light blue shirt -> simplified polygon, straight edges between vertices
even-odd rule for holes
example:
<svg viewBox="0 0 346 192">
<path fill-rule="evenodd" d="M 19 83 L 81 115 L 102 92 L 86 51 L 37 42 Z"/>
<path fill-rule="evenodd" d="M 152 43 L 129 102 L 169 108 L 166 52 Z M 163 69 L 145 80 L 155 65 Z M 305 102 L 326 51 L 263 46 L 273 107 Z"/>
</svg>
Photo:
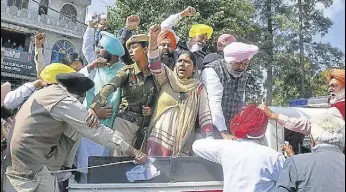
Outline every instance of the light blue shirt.
<svg viewBox="0 0 346 192">
<path fill-rule="evenodd" d="M 96 85 L 86 93 L 86 97 L 83 103 L 86 108 L 88 109 L 92 103 L 92 101 L 97 94 L 99 93 L 103 86 L 107 84 L 116 74 L 124 65 L 119 62 L 110 67 L 106 67 L 95 69 L 88 73 L 87 67 L 84 67 L 82 70 L 78 71 L 93 80 Z M 78 148 L 75 161 L 77 167 L 79 168 L 88 166 L 88 160 L 89 156 L 110 156 L 110 150 L 102 146 L 87 138 L 83 137 Z M 94 40 L 94 29 L 88 27 L 84 35 L 83 39 L 83 43 L 82 50 L 85 57 L 88 63 L 92 63 L 96 58 L 95 52 L 93 44 Z M 119 89 L 107 98 L 107 106 L 111 106 L 113 110 L 113 113 L 111 118 L 100 120 L 100 123 L 108 127 L 113 128 L 113 122 L 116 117 L 118 109 L 121 99 L 121 89 Z M 88 169 L 85 169 L 80 172 L 87 173 Z"/>
</svg>

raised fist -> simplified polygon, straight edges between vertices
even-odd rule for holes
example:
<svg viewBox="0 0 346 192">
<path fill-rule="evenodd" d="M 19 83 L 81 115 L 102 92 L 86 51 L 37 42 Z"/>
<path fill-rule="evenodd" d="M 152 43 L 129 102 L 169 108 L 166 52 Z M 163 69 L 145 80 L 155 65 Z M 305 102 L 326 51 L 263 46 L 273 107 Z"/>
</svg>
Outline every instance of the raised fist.
<svg viewBox="0 0 346 192">
<path fill-rule="evenodd" d="M 42 48 L 43 43 L 44 45 L 45 39 L 45 35 L 44 33 L 40 33 L 36 35 L 35 38 L 35 44 L 36 48 Z"/>
<path fill-rule="evenodd" d="M 126 20 L 126 28 L 130 30 L 134 30 L 139 25 L 140 21 L 140 17 L 136 15 L 133 15 L 129 16 Z"/>
<path fill-rule="evenodd" d="M 190 6 L 188 7 L 183 11 L 181 12 L 181 16 L 184 17 L 191 16 L 195 16 L 197 12 L 196 9 Z"/>
<path fill-rule="evenodd" d="M 149 35 L 151 39 L 152 40 L 156 41 L 159 34 L 160 34 L 161 30 L 161 26 L 158 24 L 154 24 L 156 25 L 152 25 L 149 30 Z"/>
</svg>

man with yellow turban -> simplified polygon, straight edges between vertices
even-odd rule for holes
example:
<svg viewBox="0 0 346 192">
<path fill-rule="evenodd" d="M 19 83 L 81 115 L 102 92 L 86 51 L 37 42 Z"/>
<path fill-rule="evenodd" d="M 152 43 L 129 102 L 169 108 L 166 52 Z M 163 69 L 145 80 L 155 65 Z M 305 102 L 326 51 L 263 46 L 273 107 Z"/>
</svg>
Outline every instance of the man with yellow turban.
<svg viewBox="0 0 346 192">
<path fill-rule="evenodd" d="M 168 30 L 174 34 L 177 46 L 176 50 L 179 56 L 183 50 L 188 50 L 192 52 L 193 52 L 196 57 L 197 61 L 197 67 L 199 71 L 202 70 L 203 62 L 204 57 L 208 54 L 202 50 L 208 41 L 211 37 L 213 33 L 213 28 L 207 25 L 203 24 L 196 24 L 191 27 L 189 33 L 189 39 L 187 43 L 185 44 L 179 41 L 179 37 L 175 35 L 173 29 L 172 29 L 183 17 L 190 16 L 195 16 L 197 12 L 195 8 L 189 6 L 188 8 L 187 8 L 183 11 L 179 13 L 172 15 L 162 22 L 161 25 L 162 31 L 164 32 Z M 160 50 L 160 45 L 159 48 Z"/>
<path fill-rule="evenodd" d="M 332 69 L 328 71 L 327 79 L 329 82 L 329 86 L 328 90 L 330 98 L 329 103 L 331 107 L 326 110 L 326 114 L 329 114 L 345 120 L 345 69 Z M 290 130 L 301 133 L 308 136 L 311 132 L 311 126 L 312 122 L 311 119 L 305 118 L 300 118 L 288 117 L 282 114 L 279 114 L 272 111 L 265 105 L 261 105 L 261 108 L 265 111 L 269 118 L 274 119 L 272 120 L 277 120 L 279 124 Z"/>
</svg>

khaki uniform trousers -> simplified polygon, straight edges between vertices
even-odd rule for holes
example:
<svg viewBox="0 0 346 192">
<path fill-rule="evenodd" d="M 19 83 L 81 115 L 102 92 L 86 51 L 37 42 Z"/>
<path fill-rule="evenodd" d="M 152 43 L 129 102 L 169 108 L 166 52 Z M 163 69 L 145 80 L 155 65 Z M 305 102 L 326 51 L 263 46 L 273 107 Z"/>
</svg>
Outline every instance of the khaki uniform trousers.
<svg viewBox="0 0 346 192">
<path fill-rule="evenodd" d="M 117 117 L 114 121 L 113 126 L 113 130 L 114 130 L 118 133 L 120 137 L 122 137 L 125 142 L 132 146 L 133 146 L 134 143 L 136 138 L 136 134 L 139 128 L 140 127 L 136 124 L 121 118 Z M 125 155 L 121 152 L 120 148 L 114 149 L 113 156 L 118 157 L 124 156 Z"/>
<path fill-rule="evenodd" d="M 42 170 L 37 173 L 34 181 L 25 178 L 13 177 L 15 176 L 6 175 L 6 177 L 4 183 L 4 192 L 59 192 L 59 188 L 57 179 L 55 175 L 50 173 L 47 167 L 45 165 Z"/>
</svg>

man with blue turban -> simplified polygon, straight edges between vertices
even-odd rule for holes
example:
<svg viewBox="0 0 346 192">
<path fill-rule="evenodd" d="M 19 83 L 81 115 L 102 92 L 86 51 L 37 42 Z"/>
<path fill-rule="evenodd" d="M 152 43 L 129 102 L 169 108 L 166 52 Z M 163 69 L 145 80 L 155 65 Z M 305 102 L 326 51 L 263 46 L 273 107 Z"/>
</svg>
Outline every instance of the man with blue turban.
<svg viewBox="0 0 346 192">
<path fill-rule="evenodd" d="M 101 38 L 97 46 L 96 51 L 94 51 L 94 34 L 97 22 L 90 22 L 83 38 L 83 48 L 82 46 L 83 53 L 89 65 L 83 68 L 80 72 L 94 81 L 95 86 L 86 93 L 86 97 L 83 104 L 87 108 L 89 108 L 95 96 L 99 93 L 103 86 L 104 86 L 110 82 L 124 65 L 121 61 L 121 57 L 125 55 L 125 50 L 120 40 L 114 35 L 105 31 L 101 31 Z M 98 144 L 87 138 L 82 138 L 81 142 L 78 149 L 75 161 L 77 167 L 88 167 L 88 156 L 111 156 L 111 151 L 103 146 Z M 96 113 L 97 117 L 100 119 L 100 123 L 113 128 L 114 131 L 113 123 L 117 113 L 121 98 L 121 88 L 110 95 L 107 100 L 107 105 L 99 109 Z M 87 174 L 87 169 L 82 170 L 81 180 L 82 184 L 86 182 Z"/>
</svg>

